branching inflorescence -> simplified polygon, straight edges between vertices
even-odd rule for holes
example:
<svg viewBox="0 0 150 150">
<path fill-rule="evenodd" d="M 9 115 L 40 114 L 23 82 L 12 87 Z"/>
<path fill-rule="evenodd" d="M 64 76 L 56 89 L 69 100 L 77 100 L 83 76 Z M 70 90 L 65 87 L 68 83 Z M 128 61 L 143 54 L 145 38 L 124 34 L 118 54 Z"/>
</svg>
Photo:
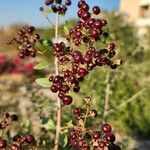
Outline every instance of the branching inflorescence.
<svg viewBox="0 0 150 150">
<path fill-rule="evenodd" d="M 18 134 L 14 135 L 14 136 L 11 143 L 4 139 L 2 137 L 3 132 L 8 128 L 9 128 L 12 123 L 18 121 L 18 116 L 15 114 L 13 114 L 5 113 L 2 120 L 0 122 L 0 132 L 1 130 L 0 137 L 0 149 L 11 150 L 21 150 L 26 147 L 26 148 L 28 147 L 29 148 L 34 145 L 35 141 L 35 137 L 34 136 L 30 134 L 25 136 Z"/>
<path fill-rule="evenodd" d="M 71 28 L 68 33 L 66 37 L 66 41 L 52 43 L 48 46 L 52 46 L 54 56 L 59 61 L 57 62 L 61 67 L 59 67 L 59 74 L 50 75 L 49 80 L 52 84 L 50 88 L 53 93 L 57 93 L 59 98 L 64 105 L 70 105 L 74 99 L 70 95 L 71 90 L 77 94 L 80 90 L 80 82 L 84 81 L 84 80 L 92 70 L 98 67 L 108 66 L 112 69 L 116 69 L 123 62 L 119 59 L 115 60 L 113 59 L 116 54 L 116 44 L 113 42 L 107 43 L 105 39 L 109 36 L 108 32 L 103 31 L 107 25 L 107 21 L 103 19 L 98 19 L 97 15 L 100 15 L 101 10 L 98 6 L 94 6 L 91 10 L 89 5 L 83 0 L 78 1 L 78 10 L 77 14 L 80 20 L 76 23 L 75 27 Z M 73 113 L 75 118 L 78 122 L 78 124 L 74 126 L 63 128 L 72 128 L 68 135 L 69 141 L 69 145 L 75 149 L 88 150 L 92 149 L 97 150 L 104 150 L 105 146 L 110 150 L 120 150 L 120 147 L 114 144 L 115 140 L 115 136 L 112 132 L 112 128 L 109 124 L 105 123 L 101 125 L 101 129 L 94 131 L 90 129 L 86 128 L 86 122 L 88 117 L 97 117 L 97 111 L 90 108 L 90 98 L 86 98 L 86 113 L 83 113 L 83 110 L 80 108 L 74 108 Z M 20 30 L 17 37 L 14 37 L 7 43 L 10 44 L 16 43 L 21 45 L 19 46 L 20 52 L 20 57 L 22 58 L 30 56 L 35 57 L 36 53 L 35 45 L 37 41 L 40 41 L 40 36 L 34 33 L 35 28 L 31 26 L 31 27 Z M 58 15 L 64 15 L 71 4 L 71 0 L 66 0 L 64 4 L 63 4 L 62 0 L 45 0 L 45 4 L 50 7 L 52 11 Z M 94 45 L 99 42 L 105 47 L 103 48 L 98 48 Z M 86 139 L 86 134 L 90 135 L 90 139 Z M 44 11 L 44 7 L 40 7 L 40 11 Z M 61 107 L 57 110 L 60 111 Z"/>
</svg>

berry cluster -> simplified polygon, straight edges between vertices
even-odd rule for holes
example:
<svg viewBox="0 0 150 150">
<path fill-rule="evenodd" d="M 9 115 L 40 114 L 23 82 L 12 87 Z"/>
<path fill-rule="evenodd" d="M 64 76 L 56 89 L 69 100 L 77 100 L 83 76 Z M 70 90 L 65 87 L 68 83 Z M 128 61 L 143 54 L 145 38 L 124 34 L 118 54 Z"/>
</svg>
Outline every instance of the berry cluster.
<svg viewBox="0 0 150 150">
<path fill-rule="evenodd" d="M 18 116 L 15 114 L 10 115 L 9 113 L 5 113 L 2 120 L 0 122 L 0 130 L 2 130 L 6 128 L 13 122 L 18 120 Z"/>
<path fill-rule="evenodd" d="M 90 12 L 90 8 L 88 4 L 83 0 L 80 0 L 78 3 L 79 10 L 77 14 L 81 21 L 78 22 L 75 27 L 70 30 L 68 37 L 68 39 L 73 41 L 76 46 L 80 45 L 81 43 L 85 43 L 91 46 L 92 46 L 95 41 L 99 41 L 101 40 L 100 36 L 108 37 L 108 33 L 102 31 L 103 28 L 107 25 L 107 21 L 103 19 L 95 19 L 93 14 L 98 15 L 101 11 L 99 7 L 100 6 L 95 6 L 92 8 L 92 12 Z"/>
<path fill-rule="evenodd" d="M 34 144 L 35 140 L 34 136 L 29 134 L 30 135 L 24 136 L 22 136 L 18 134 L 14 136 L 13 139 L 13 143 L 9 144 L 7 140 L 0 138 L 0 148 L 7 148 L 9 150 L 22 150 L 22 147 L 29 146 L 27 145 Z"/>
<path fill-rule="evenodd" d="M 30 146 L 30 145 L 35 143 L 35 138 L 34 136 L 30 134 L 26 136 L 23 136 L 18 134 L 13 137 L 13 141 L 14 142 L 10 143 L 5 139 L 1 137 L 3 135 L 1 134 L 0 137 L 0 149 L 15 150 L 22 150 L 23 147 Z M 2 120 L 0 122 L 0 129 L 1 133 L 11 124 L 11 122 L 18 121 L 18 116 L 16 114 L 12 114 L 12 115 L 8 113 L 5 113 Z"/>
<path fill-rule="evenodd" d="M 78 121 L 77 126 L 72 127 L 75 128 L 69 132 L 69 136 L 68 137 L 70 146 L 76 149 L 85 150 L 89 150 L 93 147 L 94 150 L 104 150 L 105 147 L 109 148 L 107 149 L 110 150 L 120 150 L 120 147 L 114 143 L 116 139 L 114 134 L 112 133 L 112 129 L 110 125 L 106 123 L 101 125 L 100 129 L 92 131 L 91 129 L 86 128 L 86 124 L 87 118 L 92 117 L 96 117 L 97 115 L 97 111 L 95 110 L 91 110 L 90 105 L 91 98 L 87 97 L 86 98 L 86 111 L 84 114 L 84 110 L 80 108 L 76 108 L 73 110 L 73 114 L 74 116 L 77 120 Z"/>
<path fill-rule="evenodd" d="M 50 4 L 51 6 L 51 8 L 54 13 L 63 14 L 65 14 L 68 8 L 67 7 L 71 5 L 72 1 L 71 3 L 71 0 L 66 0 L 64 5 L 63 3 L 62 5 L 62 0 L 45 0 L 45 5 L 49 6 Z M 41 9 L 40 9 L 41 11 L 43 10 Z"/>
<path fill-rule="evenodd" d="M 71 89 L 72 88 L 74 92 L 78 92 L 80 91 L 80 87 L 79 83 L 83 81 L 84 79 L 89 73 L 92 70 L 96 67 L 101 67 L 105 65 L 109 66 L 113 69 L 115 69 L 121 64 L 121 60 L 114 61 L 110 60 L 114 57 L 115 53 L 115 45 L 114 43 L 110 43 L 106 49 L 103 49 L 97 50 L 92 46 L 88 47 L 86 52 L 84 53 L 78 50 L 74 50 L 71 46 L 67 46 L 62 42 L 60 43 L 55 43 L 53 46 L 55 56 L 56 56 L 61 64 L 65 64 L 69 62 L 70 62 L 69 68 L 65 69 L 63 67 L 62 71 L 62 75 L 60 75 L 50 76 L 49 81 L 53 83 L 51 87 L 51 91 L 58 94 L 59 97 L 65 105 L 67 105 L 71 104 L 72 100 L 73 99 L 69 96 L 66 97 L 66 95 Z"/>
<path fill-rule="evenodd" d="M 15 44 L 15 43 L 20 45 L 19 48 L 19 53 L 21 54 L 19 54 L 21 58 L 24 58 L 29 56 L 34 57 L 36 56 L 36 52 L 35 47 L 36 41 L 40 39 L 40 36 L 39 35 L 34 33 L 35 29 L 35 27 L 31 26 L 30 27 L 24 28 L 19 31 L 17 36 L 16 37 L 12 37 L 8 42 L 7 40 L 7 44 Z"/>
<path fill-rule="evenodd" d="M 78 3 L 78 7 L 81 9 L 78 11 L 78 15 L 82 20 L 78 22 L 74 28 L 70 29 L 70 31 L 67 37 L 68 43 L 66 46 L 64 42 L 62 42 L 53 44 L 54 54 L 58 59 L 60 64 L 64 65 L 69 62 L 71 64 L 66 66 L 69 68 L 62 69 L 62 74 L 60 75 L 51 76 L 49 79 L 50 82 L 52 82 L 51 91 L 58 94 L 59 97 L 65 105 L 68 105 L 72 103 L 72 97 L 68 95 L 67 95 L 70 91 L 72 88 L 74 92 L 79 92 L 80 90 L 80 84 L 89 73 L 92 70 L 96 67 L 101 67 L 105 65 L 106 65 L 113 69 L 115 69 L 123 62 L 120 60 L 114 61 L 111 59 L 115 56 L 116 52 L 116 50 L 115 52 L 116 47 L 115 43 L 111 42 L 113 43 L 106 44 L 106 48 L 101 49 L 97 50 L 93 45 L 97 40 L 101 42 L 101 36 L 108 37 L 108 33 L 107 32 L 103 32 L 102 29 L 107 23 L 105 20 L 92 18 L 91 14 L 94 13 L 93 14 L 97 15 L 100 13 L 100 9 L 97 5 L 92 8 L 92 13 L 89 12 L 89 6 L 84 0 L 80 0 Z M 84 52 L 78 48 L 81 43 L 86 45 L 86 51 Z"/>
</svg>

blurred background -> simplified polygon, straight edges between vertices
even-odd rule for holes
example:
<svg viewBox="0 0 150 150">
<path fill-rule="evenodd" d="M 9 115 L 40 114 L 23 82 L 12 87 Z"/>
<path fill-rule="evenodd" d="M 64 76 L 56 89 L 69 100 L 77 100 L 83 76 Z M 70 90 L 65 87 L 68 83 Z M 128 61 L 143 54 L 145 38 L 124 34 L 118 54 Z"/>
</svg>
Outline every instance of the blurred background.
<svg viewBox="0 0 150 150">
<path fill-rule="evenodd" d="M 63 125 L 72 118 L 71 113 L 67 113 L 72 110 L 72 107 L 82 105 L 82 99 L 86 96 L 92 96 L 92 106 L 99 111 L 99 116 L 94 123 L 99 124 L 103 117 L 104 107 L 104 100 L 107 94 L 109 101 L 109 107 L 110 113 L 106 119 L 111 123 L 117 136 L 117 142 L 121 144 L 122 150 L 150 150 L 150 83 L 150 4 L 150 0 L 87 0 L 91 7 L 97 5 L 101 7 L 102 13 L 97 17 L 108 20 L 108 25 L 105 30 L 109 32 L 109 40 L 114 41 L 117 45 L 117 57 L 124 59 L 124 64 L 116 70 L 114 72 L 108 68 L 97 69 L 91 72 L 91 73 L 82 84 L 81 92 L 78 94 L 72 94 L 74 97 L 74 102 L 72 106 L 68 106 L 64 111 Z M 15 125 L 14 130 L 8 130 L 5 136 L 9 139 L 16 131 L 24 134 L 32 132 L 38 136 L 43 126 L 49 131 L 43 138 L 50 147 L 54 135 L 55 111 L 55 95 L 51 93 L 49 89 L 44 89 L 34 82 L 35 78 L 46 76 L 51 69 L 53 73 L 53 60 L 52 52 L 50 50 L 39 57 L 34 59 L 27 59 L 21 60 L 18 56 L 16 46 L 7 46 L 6 41 L 17 34 L 18 30 L 25 26 L 32 25 L 37 28 L 36 32 L 40 34 L 41 38 L 54 39 L 54 28 L 50 26 L 46 19 L 39 10 L 40 7 L 45 5 L 43 0 L 22 1 L 16 0 L 1 0 L 0 3 L 0 107 L 1 117 L 4 112 L 14 112 L 19 114 L 20 118 L 20 123 Z M 76 4 L 79 0 L 74 0 L 72 5 L 69 9 L 67 15 L 62 17 L 60 21 L 59 33 L 62 38 L 65 33 L 63 27 L 66 20 L 73 25 L 78 21 L 76 14 L 77 10 Z M 45 70 L 39 71 L 33 69 L 34 65 L 44 59 L 46 59 L 51 62 L 50 70 Z M 55 23 L 55 15 L 50 14 L 49 17 L 52 22 Z M 45 47 L 37 45 L 42 50 L 47 49 Z M 101 48 L 101 45 L 96 44 L 97 48 Z M 91 121 L 88 125 L 92 127 Z M 108 85 L 111 85 L 107 91 Z"/>
</svg>

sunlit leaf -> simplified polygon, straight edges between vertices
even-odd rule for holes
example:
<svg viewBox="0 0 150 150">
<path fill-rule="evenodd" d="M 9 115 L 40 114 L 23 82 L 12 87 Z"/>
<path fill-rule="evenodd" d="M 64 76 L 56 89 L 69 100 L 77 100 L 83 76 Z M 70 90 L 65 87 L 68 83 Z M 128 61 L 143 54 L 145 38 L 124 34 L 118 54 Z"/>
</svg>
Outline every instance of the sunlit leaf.
<svg viewBox="0 0 150 150">
<path fill-rule="evenodd" d="M 34 69 L 39 70 L 47 68 L 50 66 L 50 63 L 46 61 L 44 62 L 42 62 L 38 64 L 35 66 L 34 65 Z"/>
<path fill-rule="evenodd" d="M 49 88 L 51 85 L 51 83 L 50 83 L 48 78 L 39 78 L 35 80 L 37 84 L 41 85 L 42 87 Z"/>
<path fill-rule="evenodd" d="M 52 41 L 51 41 L 47 39 L 40 39 L 39 42 L 43 45 L 49 47 L 47 46 L 52 46 L 53 45 Z"/>
</svg>

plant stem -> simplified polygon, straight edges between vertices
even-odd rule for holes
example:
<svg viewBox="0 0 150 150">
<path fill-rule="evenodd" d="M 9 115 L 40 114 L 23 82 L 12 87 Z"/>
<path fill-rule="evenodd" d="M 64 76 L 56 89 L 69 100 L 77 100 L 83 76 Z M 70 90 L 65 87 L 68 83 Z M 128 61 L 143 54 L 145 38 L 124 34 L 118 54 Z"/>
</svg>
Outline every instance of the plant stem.
<svg viewBox="0 0 150 150">
<path fill-rule="evenodd" d="M 116 111 L 121 109 L 122 107 L 127 105 L 129 103 L 135 100 L 136 100 L 136 98 L 143 94 L 143 92 L 147 89 L 145 88 L 144 88 L 138 92 L 128 99 L 124 101 L 116 107 L 112 109 L 111 109 L 107 112 L 107 116 L 111 114 L 112 113 L 116 112 Z"/>
<path fill-rule="evenodd" d="M 61 127 L 61 103 L 59 97 L 57 97 L 57 113 L 56 128 L 55 140 L 54 145 L 55 143 L 54 148 L 54 150 L 58 150 L 59 146 L 59 142 Z M 58 40 L 58 35 L 59 21 L 59 14 L 57 14 L 56 17 L 55 32 L 55 42 L 59 41 Z M 58 75 L 59 75 L 59 68 L 58 59 L 55 55 L 55 74 Z"/>
<path fill-rule="evenodd" d="M 55 28 L 55 26 L 49 18 L 43 11 L 42 13 L 43 15 L 53 28 L 54 26 Z"/>
<path fill-rule="evenodd" d="M 104 105 L 103 119 L 104 123 L 106 120 L 107 115 L 109 107 L 109 102 L 110 88 L 110 73 L 111 72 L 107 71 L 106 80 L 106 87 L 105 92 Z"/>
<path fill-rule="evenodd" d="M 90 109 L 90 105 L 88 104 L 85 106 L 87 107 L 86 114 L 85 115 L 83 125 L 84 123 L 84 129 L 87 121 L 87 119 L 89 115 Z"/>
</svg>

